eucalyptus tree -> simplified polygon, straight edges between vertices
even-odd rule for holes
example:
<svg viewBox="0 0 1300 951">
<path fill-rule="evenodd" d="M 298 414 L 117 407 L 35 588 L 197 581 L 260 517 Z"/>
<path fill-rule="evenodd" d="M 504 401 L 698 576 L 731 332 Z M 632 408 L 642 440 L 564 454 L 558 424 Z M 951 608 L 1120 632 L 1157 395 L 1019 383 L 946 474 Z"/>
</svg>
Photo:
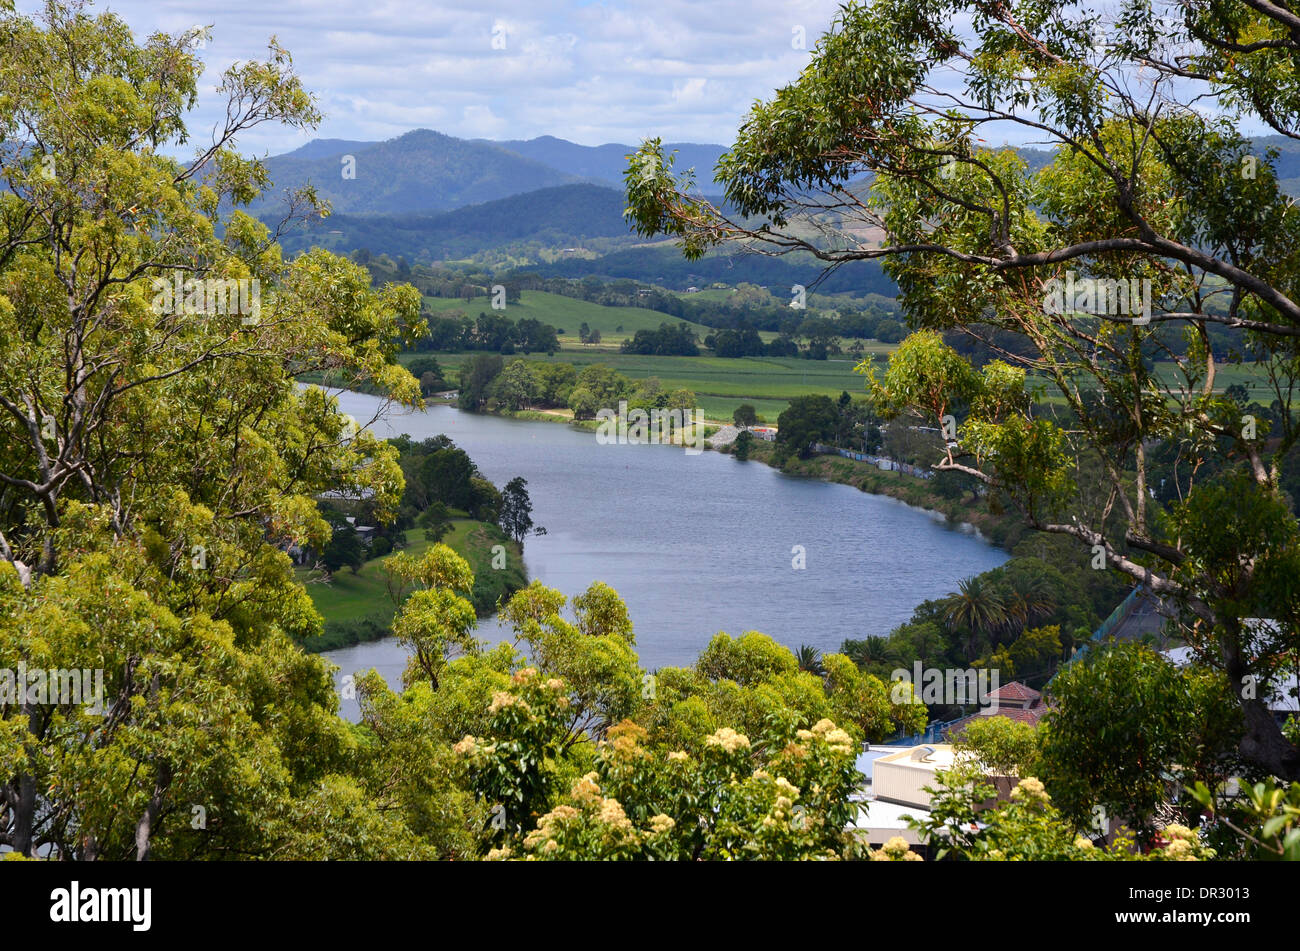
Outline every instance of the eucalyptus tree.
<svg viewBox="0 0 1300 951">
<path fill-rule="evenodd" d="M 81 4 L 52 2 L 31 18 L 0 3 L 0 670 L 101 670 L 102 708 L 24 689 L 0 698 L 0 842 L 20 853 L 82 859 L 311 854 L 317 845 L 352 856 L 410 854 L 409 835 L 393 829 L 347 775 L 356 740 L 340 719 L 328 665 L 294 647 L 293 638 L 319 634 L 321 623 L 285 552 L 293 543 L 322 549 L 330 534 L 313 498 L 327 487 L 371 498 L 380 517 L 395 510 L 403 485 L 394 450 L 346 417 L 321 389 L 296 385 L 297 374 L 327 370 L 341 380 L 369 380 L 410 406 L 419 403 L 418 384 L 393 360 L 397 344 L 421 332 L 418 293 L 406 286 L 374 290 L 364 268 L 322 251 L 285 261 L 270 228 L 239 210 L 269 185 L 265 166 L 236 152 L 238 136 L 267 122 L 308 129 L 320 118 L 286 51 L 271 42 L 265 61 L 235 63 L 217 81 L 227 107 L 209 139 L 191 140 L 185 121 L 197 98 L 202 67 L 196 48 L 206 30 L 137 39 L 114 14 L 91 15 Z M 308 190 L 291 196 L 285 222 L 323 211 Z"/>
<path fill-rule="evenodd" d="M 715 174 L 727 202 L 715 207 L 650 139 L 631 159 L 626 177 L 630 219 L 643 235 L 676 235 L 689 258 L 732 241 L 757 254 L 802 254 L 830 268 L 877 260 L 897 283 L 905 313 L 922 332 L 905 342 L 871 392 L 886 416 L 918 410 L 949 432 L 941 469 L 966 472 L 1021 511 L 1033 527 L 1075 538 L 1093 563 L 1120 571 L 1178 606 L 1181 635 L 1234 682 L 1247 725 L 1241 751 L 1256 765 L 1285 778 L 1300 778 L 1300 751 L 1283 737 L 1261 700 L 1261 686 L 1300 645 L 1300 533 L 1278 484 L 1280 462 L 1298 437 L 1292 399 L 1300 374 L 1300 213 L 1281 190 L 1272 153 L 1239 131 L 1252 124 L 1291 139 L 1300 137 L 1300 16 L 1284 4 L 1251 0 L 1125 0 L 1099 5 L 1037 0 L 876 0 L 846 5 L 796 80 L 753 108 Z M 1269 421 L 1252 417 L 1220 384 L 1224 355 L 1245 361 L 1278 410 Z M 1175 490 L 1170 505 L 1153 499 L 1150 452 L 1155 445 L 1173 448 Z M 976 335 L 998 357 L 977 370 L 943 342 L 944 331 Z M 1061 411 L 1037 412 L 1030 394 L 1037 385 L 1049 387 Z M 988 146 L 999 141 L 1030 143 L 1038 152 Z"/>
</svg>

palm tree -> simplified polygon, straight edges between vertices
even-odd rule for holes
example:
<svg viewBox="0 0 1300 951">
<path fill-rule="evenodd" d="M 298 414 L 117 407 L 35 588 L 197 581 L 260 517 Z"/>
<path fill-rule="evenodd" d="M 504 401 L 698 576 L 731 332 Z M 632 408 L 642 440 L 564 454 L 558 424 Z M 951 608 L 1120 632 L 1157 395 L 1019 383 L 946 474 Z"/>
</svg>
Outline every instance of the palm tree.
<svg viewBox="0 0 1300 951">
<path fill-rule="evenodd" d="M 821 659 L 820 652 L 817 648 L 804 644 L 799 647 L 795 654 L 799 669 L 820 676 L 825 672 Z"/>
<path fill-rule="evenodd" d="M 1005 617 L 1001 627 L 1001 632 L 1009 642 L 1031 627 L 1052 615 L 1058 609 L 1055 594 L 1045 578 L 1036 575 L 1016 574 L 1002 580 L 994 592 L 1002 601 Z"/>
<path fill-rule="evenodd" d="M 1005 604 L 992 587 L 977 575 L 958 582 L 958 591 L 949 595 L 944 602 L 944 617 L 950 631 L 964 630 L 968 635 L 967 656 L 972 659 L 978 651 L 980 638 L 988 636 L 1006 621 L 1007 615 Z"/>
<path fill-rule="evenodd" d="M 893 659 L 895 653 L 887 638 L 879 636 L 869 636 L 861 640 L 847 641 L 844 651 L 859 668 L 866 668 L 872 665 L 890 663 Z"/>
<path fill-rule="evenodd" d="M 1001 627 L 1008 642 L 1012 640 L 1026 628 L 1030 612 L 1030 606 L 1023 592 L 1013 585 L 1006 592 L 1001 595 L 1005 617 Z"/>
<path fill-rule="evenodd" d="M 1038 623 L 1051 616 L 1057 610 L 1058 605 L 1055 593 L 1045 577 L 1035 575 L 1017 576 L 1012 583 L 1013 588 L 1026 607 L 1027 611 L 1026 624 L 1030 625 Z"/>
</svg>

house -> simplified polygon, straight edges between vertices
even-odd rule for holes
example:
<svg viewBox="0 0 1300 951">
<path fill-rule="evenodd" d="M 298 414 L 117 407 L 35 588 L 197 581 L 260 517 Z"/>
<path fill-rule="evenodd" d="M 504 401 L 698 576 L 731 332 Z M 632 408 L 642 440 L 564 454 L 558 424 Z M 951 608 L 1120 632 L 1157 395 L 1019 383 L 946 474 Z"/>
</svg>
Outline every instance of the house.
<svg viewBox="0 0 1300 951">
<path fill-rule="evenodd" d="M 1040 692 L 1018 681 L 1013 681 L 987 694 L 988 706 L 973 714 L 958 720 L 948 726 L 942 733 L 945 740 L 958 737 L 968 724 L 981 717 L 1000 716 L 1035 727 L 1049 709 Z"/>
<path fill-rule="evenodd" d="M 321 492 L 315 496 L 316 500 L 331 502 L 353 502 L 371 499 L 374 495 L 374 490 L 369 487 L 360 487 L 362 488 L 344 490 L 332 489 Z"/>
<path fill-rule="evenodd" d="M 375 526 L 357 525 L 355 517 L 347 516 L 346 519 L 347 523 L 353 527 L 360 540 L 363 544 L 368 546 L 374 539 L 377 530 Z"/>
<path fill-rule="evenodd" d="M 872 766 L 871 788 L 874 798 L 917 809 L 928 810 L 931 803 L 931 795 L 924 787 L 936 785 L 937 771 L 952 769 L 958 762 L 958 754 L 950 744 L 934 744 L 901 749 L 876 759 Z"/>
<path fill-rule="evenodd" d="M 859 804 L 852 826 L 854 832 L 873 847 L 878 847 L 894 837 L 901 837 L 919 851 L 925 844 L 921 835 L 910 827 L 909 818 L 922 819 L 929 814 L 929 797 L 918 793 L 919 786 L 906 781 L 906 774 L 900 779 L 897 769 L 890 765 L 900 758 L 910 757 L 914 750 L 926 750 L 930 747 L 901 747 L 884 746 L 869 748 L 857 757 L 856 766 L 863 779 L 862 792 L 854 797 Z M 939 768 L 936 762 L 933 767 L 925 766 L 932 780 L 934 768 Z M 892 795 L 882 795 L 881 788 Z"/>
<path fill-rule="evenodd" d="M 857 800 L 860 804 L 851 829 L 873 847 L 878 847 L 894 837 L 902 837 L 915 851 L 927 856 L 933 855 L 933 848 L 923 835 L 912 828 L 909 820 L 923 820 L 930 815 L 931 794 L 925 788 L 938 786 L 938 771 L 953 769 L 963 755 L 948 744 L 933 744 L 910 747 L 873 747 L 863 752 L 857 759 L 858 772 L 864 776 L 863 790 Z M 1016 783 L 1004 777 L 991 777 L 1004 780 L 1008 789 Z"/>
<path fill-rule="evenodd" d="M 1257 694 L 1264 702 L 1279 725 L 1284 724 L 1289 717 L 1295 716 L 1300 720 L 1300 680 L 1293 669 L 1291 672 L 1279 672 L 1270 683 L 1261 685 Z M 1192 647 L 1183 646 L 1163 651 L 1162 655 L 1177 667 L 1186 667 L 1195 661 L 1195 652 Z M 1263 628 L 1276 628 L 1276 621 L 1264 619 L 1247 619 L 1247 623 L 1253 623 Z"/>
</svg>

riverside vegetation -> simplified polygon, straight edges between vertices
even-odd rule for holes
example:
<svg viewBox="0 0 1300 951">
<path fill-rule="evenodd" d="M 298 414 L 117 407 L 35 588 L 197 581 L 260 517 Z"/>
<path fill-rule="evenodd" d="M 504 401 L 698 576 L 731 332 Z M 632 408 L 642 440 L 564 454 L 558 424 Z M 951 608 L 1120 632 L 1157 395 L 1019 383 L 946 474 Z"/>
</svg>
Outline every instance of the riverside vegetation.
<svg viewBox="0 0 1300 951">
<path fill-rule="evenodd" d="M 598 582 L 572 600 L 535 582 L 513 593 L 500 612 L 515 638 L 489 651 L 473 638 L 475 572 L 441 542 L 388 561 L 399 597 L 391 628 L 411 656 L 398 692 L 373 673 L 359 681 L 360 723 L 340 720 L 330 665 L 299 645 L 322 634 L 323 620 L 294 570 L 289 548 L 327 549 L 335 532 L 316 499 L 327 492 L 368 500 L 377 525 L 396 519 L 411 479 L 400 447 L 355 426 L 326 392 L 297 380 L 312 372 L 419 407 L 421 385 L 396 359 L 426 333 L 419 292 L 320 248 L 286 259 L 269 228 L 243 210 L 269 186 L 265 165 L 236 151 L 236 137 L 269 120 L 308 130 L 322 119 L 285 50 L 272 43 L 263 61 L 232 63 L 218 80 L 229 121 L 189 162 L 177 161 L 202 70 L 191 33 L 135 39 L 121 19 L 53 0 L 31 17 L 0 1 L 0 176 L 0 668 L 103 668 L 106 717 L 74 704 L 0 704 L 0 841 L 16 859 L 687 859 L 906 858 L 897 845 L 868 852 L 852 830 L 858 744 L 921 727 L 926 711 L 841 652 L 821 656 L 816 672 L 762 633 L 715 637 L 690 667 L 641 669 L 631 619 L 617 593 Z M 973 477 L 1044 532 L 1100 545 L 1111 568 L 1157 587 L 1177 602 L 1202 663 L 1181 675 L 1140 646 L 1101 653 L 1071 666 L 1041 734 L 971 739 L 980 760 L 1021 781 L 1015 794 L 947 843 L 954 858 L 1142 859 L 1295 857 L 1300 837 L 1296 742 L 1236 691 L 1243 673 L 1267 674 L 1295 649 L 1296 524 L 1289 502 L 1269 475 L 1289 447 L 1225 428 L 1241 407 L 1199 390 L 1176 415 L 1148 384 L 1140 328 L 1063 327 L 1015 305 L 1025 285 L 996 279 L 1001 270 L 1041 266 L 1037 248 L 1081 240 L 1096 250 L 1141 254 L 1162 277 L 1161 255 L 1200 254 L 1250 301 L 1250 332 L 1272 335 L 1261 360 L 1290 361 L 1287 240 L 1297 224 L 1265 170 L 1246 187 L 1214 172 L 1240 143 L 1196 114 L 1119 114 L 1099 101 L 1091 28 L 1052 35 L 1051 49 L 979 20 L 988 48 L 967 59 L 988 89 L 1029 76 L 1068 124 L 1101 126 L 1072 139 L 1081 150 L 1156 141 L 1167 151 L 1106 163 L 1065 150 L 1046 172 L 1045 206 L 1010 157 L 977 152 L 961 131 L 898 115 L 928 66 L 948 61 L 957 42 L 942 26 L 954 5 L 881 0 L 847 8 L 798 81 L 755 109 L 724 169 L 730 197 L 745 214 L 784 217 L 772 169 L 817 171 L 827 154 L 867 155 L 894 235 L 940 224 L 930 253 L 900 263 L 903 308 L 919 323 L 995 317 L 1040 343 L 1081 430 L 1028 415 L 1023 376 L 994 361 L 974 369 L 927 333 L 908 337 L 871 394 L 882 417 L 917 412 L 934 425 L 959 408 L 958 446 L 940 464 Z M 728 234 L 648 147 L 629 182 L 630 206 L 643 231 L 671 230 L 694 252 Z M 1230 56 L 1208 46 L 1198 67 L 1265 105 L 1264 119 L 1290 126 L 1292 83 L 1260 81 L 1254 62 L 1289 76 L 1270 48 L 1295 42 L 1267 9 L 1231 7 L 1273 38 L 1264 51 Z M 157 311 L 151 282 L 174 275 L 260 283 L 260 315 Z M 1177 470 L 1180 493 L 1149 517 L 1145 448 L 1187 425 L 1208 465 Z M 1093 334 L 1100 401 L 1069 386 L 1059 333 Z M 1135 833 L 1135 847 L 1091 844 L 1083 812 L 1090 791 Z M 1095 495 L 1064 449 L 1068 437 L 1087 444 L 1108 489 Z M 1222 8 L 1191 6 L 1187 15 L 1201 33 L 1237 35 Z M 932 159 L 935 138 L 963 164 L 952 203 Z M 1277 618 L 1277 636 L 1245 653 L 1242 616 Z M 984 792 L 957 782 L 941 809 L 964 821 Z M 1154 35 L 1139 8 L 1117 43 L 1128 56 Z M 1112 176 L 1128 168 L 1143 181 L 1117 184 L 1116 219 L 1098 213 Z M 952 604 L 949 634 L 979 629 L 978 615 Z M 318 196 L 302 188 L 292 213 L 320 215 Z M 1251 240 L 1225 264 L 1215 242 Z M 1172 188 L 1187 200 L 1141 211 Z M 860 128 L 892 131 L 867 143 L 846 134 Z M 1110 234 L 1141 216 L 1136 238 Z M 824 123 L 812 137 L 790 114 Z M 1003 213 L 980 218 L 996 192 Z M 1050 520 L 1075 505 L 1077 521 Z"/>
</svg>

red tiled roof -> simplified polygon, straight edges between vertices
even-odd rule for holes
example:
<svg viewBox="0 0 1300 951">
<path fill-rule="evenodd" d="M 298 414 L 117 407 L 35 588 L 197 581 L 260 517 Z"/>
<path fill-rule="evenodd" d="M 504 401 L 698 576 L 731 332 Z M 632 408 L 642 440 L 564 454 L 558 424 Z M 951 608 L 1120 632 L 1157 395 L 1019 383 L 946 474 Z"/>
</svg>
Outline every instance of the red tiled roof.
<svg viewBox="0 0 1300 951">
<path fill-rule="evenodd" d="M 995 716 L 1000 716 L 1035 727 L 1048 710 L 1047 706 L 1042 704 L 1026 709 L 1011 707 L 1001 707 L 995 710 L 990 709 L 986 711 L 973 714 L 957 721 L 943 731 L 945 739 L 959 736 L 970 722 L 984 717 Z"/>
<path fill-rule="evenodd" d="M 1001 686 L 997 691 L 990 692 L 989 696 L 1000 701 L 1014 701 L 1037 700 L 1041 698 L 1041 693 L 1017 681 Z"/>
</svg>

